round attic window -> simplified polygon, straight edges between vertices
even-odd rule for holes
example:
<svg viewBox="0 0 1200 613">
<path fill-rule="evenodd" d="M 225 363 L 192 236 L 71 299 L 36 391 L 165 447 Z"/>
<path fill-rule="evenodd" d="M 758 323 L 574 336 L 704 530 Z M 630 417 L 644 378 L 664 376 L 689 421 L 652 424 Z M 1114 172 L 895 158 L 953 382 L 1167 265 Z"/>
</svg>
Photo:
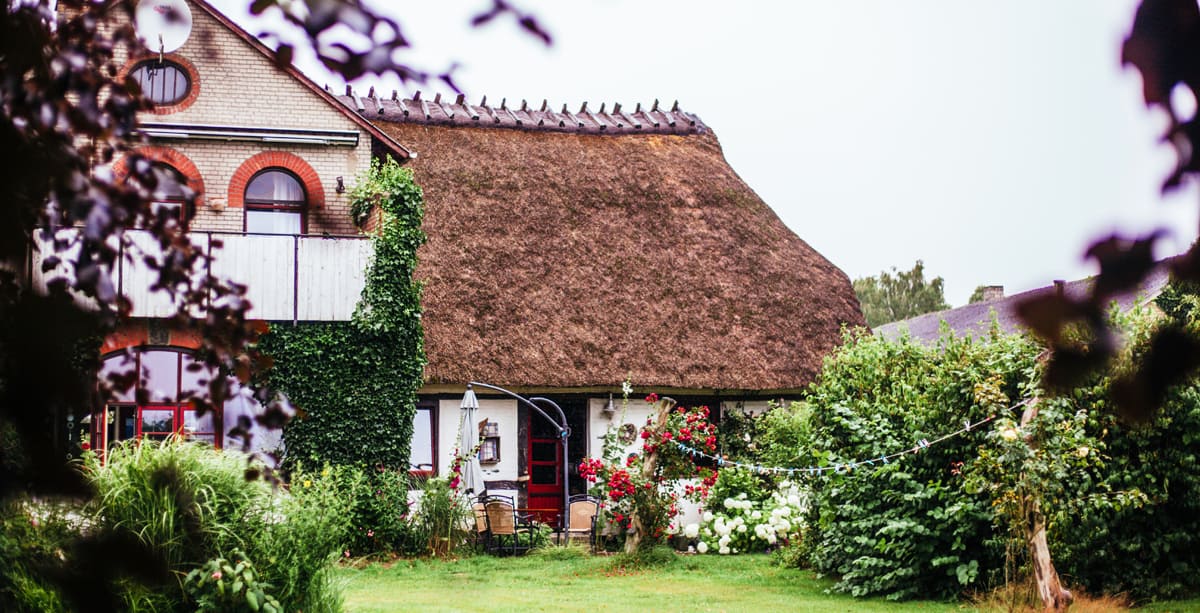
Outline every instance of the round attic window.
<svg viewBox="0 0 1200 613">
<path fill-rule="evenodd" d="M 174 62 L 167 60 L 151 59 L 137 63 L 129 73 L 129 77 L 138 83 L 144 97 L 156 105 L 171 105 L 176 104 L 186 99 L 193 87 L 187 70 Z"/>
</svg>

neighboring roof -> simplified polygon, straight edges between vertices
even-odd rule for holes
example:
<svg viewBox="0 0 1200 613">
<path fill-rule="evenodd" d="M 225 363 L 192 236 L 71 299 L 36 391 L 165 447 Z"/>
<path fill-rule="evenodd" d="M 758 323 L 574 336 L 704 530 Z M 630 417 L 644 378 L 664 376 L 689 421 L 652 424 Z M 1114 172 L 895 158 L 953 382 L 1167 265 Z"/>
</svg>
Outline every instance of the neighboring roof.
<svg viewBox="0 0 1200 613">
<path fill-rule="evenodd" d="M 410 115 L 365 109 L 381 128 L 421 153 L 408 163 L 425 192 L 427 244 L 421 249 L 417 277 L 422 280 L 428 384 L 463 383 L 474 379 L 507 386 L 556 387 L 614 386 L 628 377 L 641 389 L 660 387 L 726 390 L 787 390 L 801 388 L 815 377 L 827 352 L 840 343 L 842 326 L 864 323 L 848 277 L 788 229 L 726 163 L 716 137 L 706 128 L 684 136 L 639 132 L 568 133 L 533 122 L 498 130 L 495 122 L 443 125 L 411 112 L 413 101 L 406 102 Z"/>
<path fill-rule="evenodd" d="M 971 304 L 961 307 L 923 315 L 897 322 L 882 325 L 874 329 L 874 333 L 889 339 L 897 339 L 907 331 L 911 339 L 933 343 L 939 339 L 941 322 L 945 322 L 956 336 L 982 336 L 988 334 L 991 328 L 994 314 L 1001 331 L 1008 333 L 1026 332 L 1015 310 L 1018 304 L 1033 297 L 1059 291 L 1058 284 L 1031 290 L 992 301 Z M 1158 296 L 1169 281 L 1170 267 L 1159 265 L 1143 281 L 1137 291 L 1120 295 L 1114 300 L 1122 311 L 1127 311 Z M 1061 288 L 1066 297 L 1083 298 L 1090 293 L 1094 278 L 1062 283 Z"/>
<path fill-rule="evenodd" d="M 276 52 L 251 35 L 204 0 L 187 0 L 207 13 L 269 59 L 276 66 L 299 82 L 367 132 L 400 158 L 408 158 L 413 156 L 412 152 L 361 116 L 338 101 L 336 97 L 315 83 L 293 65 L 289 64 L 280 66 Z"/>
</svg>

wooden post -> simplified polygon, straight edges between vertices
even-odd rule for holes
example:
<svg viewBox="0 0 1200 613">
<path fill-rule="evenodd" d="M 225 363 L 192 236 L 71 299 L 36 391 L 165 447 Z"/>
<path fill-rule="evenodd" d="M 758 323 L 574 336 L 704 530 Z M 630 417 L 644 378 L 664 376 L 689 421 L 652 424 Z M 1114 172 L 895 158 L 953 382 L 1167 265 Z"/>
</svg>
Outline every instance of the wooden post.
<svg viewBox="0 0 1200 613">
<path fill-rule="evenodd" d="M 627 536 L 625 546 L 625 553 L 630 554 L 636 553 L 646 533 L 646 528 L 635 506 L 631 516 L 631 531 Z M 671 409 L 677 404 L 672 398 L 662 397 L 657 402 L 657 411 L 655 419 L 651 427 L 658 432 L 667 422 Z M 642 459 L 642 477 L 647 481 L 652 482 L 658 459 L 658 450 L 657 445 L 654 451 L 646 453 Z"/>
<path fill-rule="evenodd" d="M 1034 492 L 1025 492 L 1022 502 L 1026 537 L 1038 593 L 1046 611 L 1064 611 L 1074 598 L 1069 590 L 1064 589 L 1054 567 L 1048 547 L 1046 535 L 1046 521 L 1040 507 L 1040 499 Z M 1020 423 L 1023 429 L 1036 418 L 1038 411 L 1038 399 L 1034 399 L 1025 406 Z M 1026 444 L 1036 452 L 1037 446 L 1031 437 L 1026 437 Z"/>
</svg>

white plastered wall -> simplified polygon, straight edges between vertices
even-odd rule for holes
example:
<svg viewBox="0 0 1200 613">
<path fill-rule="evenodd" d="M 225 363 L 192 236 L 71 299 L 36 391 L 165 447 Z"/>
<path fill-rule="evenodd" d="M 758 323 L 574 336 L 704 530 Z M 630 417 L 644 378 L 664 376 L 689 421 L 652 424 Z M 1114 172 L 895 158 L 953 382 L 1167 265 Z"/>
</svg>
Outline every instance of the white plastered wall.
<svg viewBox="0 0 1200 613">
<path fill-rule="evenodd" d="M 475 420 L 476 424 L 485 419 L 497 423 L 500 436 L 500 462 L 493 464 L 482 464 L 485 481 L 507 481 L 516 482 L 518 478 L 518 414 L 516 400 L 480 398 Z M 447 476 L 454 461 L 455 451 L 458 447 L 462 415 L 461 398 L 440 399 L 438 407 L 438 467 L 440 476 Z M 490 489 L 488 493 L 516 497 L 517 490 L 498 490 Z"/>
<path fill-rule="evenodd" d="M 603 438 L 610 428 L 618 428 L 623 424 L 631 424 L 637 429 L 634 441 L 625 447 L 624 455 L 640 452 L 641 448 L 640 434 L 653 410 L 650 404 L 640 399 L 631 399 L 624 403 L 619 399 L 613 399 L 614 410 L 611 416 L 603 410 L 608 402 L 608 397 L 592 398 L 588 400 L 588 444 L 586 452 L 587 457 L 602 458 Z"/>
</svg>

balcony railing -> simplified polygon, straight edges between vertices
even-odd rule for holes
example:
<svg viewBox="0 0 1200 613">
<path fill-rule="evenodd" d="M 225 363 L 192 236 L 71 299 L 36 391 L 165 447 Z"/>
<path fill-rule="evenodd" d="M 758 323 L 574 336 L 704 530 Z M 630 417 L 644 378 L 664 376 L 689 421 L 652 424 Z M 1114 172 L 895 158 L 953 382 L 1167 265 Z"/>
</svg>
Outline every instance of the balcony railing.
<svg viewBox="0 0 1200 613">
<path fill-rule="evenodd" d="M 248 286 L 246 298 L 251 302 L 248 318 L 278 321 L 334 321 L 350 319 L 364 286 L 366 268 L 372 253 L 371 241 L 365 237 L 336 237 L 305 235 L 267 235 L 200 231 L 187 234 L 193 245 L 211 256 L 211 265 L 194 273 L 227 279 Z M 159 258 L 161 251 L 152 235 L 145 231 L 126 231 L 119 264 L 112 276 L 117 291 L 131 299 L 134 317 L 167 317 L 177 312 L 172 297 L 165 291 L 150 291 L 158 273 L 144 263 L 145 256 Z M 69 267 L 61 266 L 46 273 L 41 272 L 43 258 L 50 253 L 50 242 L 38 237 L 39 249 L 31 253 L 29 272 L 33 286 L 42 292 L 53 278 L 73 275 Z M 56 236 L 70 238 L 77 229 L 61 229 Z M 72 254 L 68 251 L 62 259 L 69 260 Z"/>
</svg>

